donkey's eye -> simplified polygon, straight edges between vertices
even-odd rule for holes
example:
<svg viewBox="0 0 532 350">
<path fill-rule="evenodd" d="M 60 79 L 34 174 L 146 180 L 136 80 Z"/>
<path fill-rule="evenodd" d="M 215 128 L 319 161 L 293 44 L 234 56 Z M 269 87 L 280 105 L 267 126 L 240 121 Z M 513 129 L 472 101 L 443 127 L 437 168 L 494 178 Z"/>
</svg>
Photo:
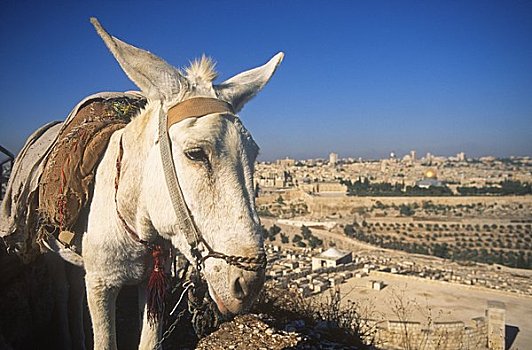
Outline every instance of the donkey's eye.
<svg viewBox="0 0 532 350">
<path fill-rule="evenodd" d="M 193 161 L 197 161 L 208 162 L 208 157 L 204 150 L 201 148 L 193 148 L 185 151 L 185 155 L 191 160 Z"/>
</svg>

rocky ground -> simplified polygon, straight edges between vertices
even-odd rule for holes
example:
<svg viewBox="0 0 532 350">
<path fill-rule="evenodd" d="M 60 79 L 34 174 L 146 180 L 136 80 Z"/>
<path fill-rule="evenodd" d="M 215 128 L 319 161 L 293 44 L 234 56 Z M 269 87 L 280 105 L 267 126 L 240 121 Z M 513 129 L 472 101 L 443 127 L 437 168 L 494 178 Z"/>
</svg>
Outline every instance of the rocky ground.
<svg viewBox="0 0 532 350">
<path fill-rule="evenodd" d="M 281 329 L 274 325 L 277 321 L 268 316 L 263 314 L 250 314 L 236 317 L 233 321 L 222 324 L 218 330 L 200 340 L 195 349 L 205 350 L 216 349 L 260 350 L 301 349 L 360 349 L 363 347 L 358 347 L 347 343 L 339 338 L 340 341 L 335 341 L 329 340 L 335 331 L 332 327 L 328 327 L 326 323 L 315 325 L 309 325 L 303 320 L 296 320 L 289 322 Z"/>
<path fill-rule="evenodd" d="M 255 315 L 238 316 L 234 321 L 223 323 L 217 331 L 200 340 L 195 349 L 207 350 L 216 349 L 251 349 L 277 349 L 294 348 L 303 340 L 302 336 L 295 332 L 281 331 L 271 327 L 260 318 L 262 317 Z"/>
</svg>

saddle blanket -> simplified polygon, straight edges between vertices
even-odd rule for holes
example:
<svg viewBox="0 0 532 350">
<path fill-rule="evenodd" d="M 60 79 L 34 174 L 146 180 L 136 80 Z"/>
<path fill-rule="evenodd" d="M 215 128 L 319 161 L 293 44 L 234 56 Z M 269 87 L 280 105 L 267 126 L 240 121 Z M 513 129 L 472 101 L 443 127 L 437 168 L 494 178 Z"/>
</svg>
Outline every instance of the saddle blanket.
<svg viewBox="0 0 532 350">
<path fill-rule="evenodd" d="M 146 103 L 146 99 L 140 94 L 135 92 L 125 93 L 100 93 L 87 97 L 75 107 L 64 122 L 49 123 L 30 136 L 25 145 L 15 160 L 5 197 L 0 206 L 0 234 L 11 249 L 16 250 L 24 262 L 29 262 L 40 250 L 39 242 L 43 232 L 61 237 L 60 233 L 72 232 L 79 215 L 90 199 L 97 165 L 106 149 L 109 139 L 114 132 L 124 127 Z M 63 235 L 63 243 L 69 244 L 73 236 Z"/>
</svg>

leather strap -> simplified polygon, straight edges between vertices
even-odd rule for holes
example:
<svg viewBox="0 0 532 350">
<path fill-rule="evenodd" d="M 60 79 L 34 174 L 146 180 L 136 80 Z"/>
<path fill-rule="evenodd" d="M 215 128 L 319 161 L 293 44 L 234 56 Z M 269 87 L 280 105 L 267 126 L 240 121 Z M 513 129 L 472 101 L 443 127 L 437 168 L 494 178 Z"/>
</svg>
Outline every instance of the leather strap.
<svg viewBox="0 0 532 350">
<path fill-rule="evenodd" d="M 184 233 L 188 243 L 194 252 L 199 241 L 199 235 L 196 227 L 191 218 L 191 215 L 186 204 L 180 187 L 175 169 L 167 126 L 168 124 L 168 115 L 164 111 L 161 105 L 161 110 L 159 120 L 159 142 L 161 158 L 164 173 L 174 212 L 177 218 L 177 224 L 180 230 Z"/>
<path fill-rule="evenodd" d="M 188 118 L 194 117 L 198 118 L 209 114 L 220 113 L 226 113 L 235 114 L 232 107 L 229 103 L 214 98 L 204 97 L 194 97 L 177 104 L 168 110 L 167 123 L 167 129 L 174 124 Z"/>
</svg>

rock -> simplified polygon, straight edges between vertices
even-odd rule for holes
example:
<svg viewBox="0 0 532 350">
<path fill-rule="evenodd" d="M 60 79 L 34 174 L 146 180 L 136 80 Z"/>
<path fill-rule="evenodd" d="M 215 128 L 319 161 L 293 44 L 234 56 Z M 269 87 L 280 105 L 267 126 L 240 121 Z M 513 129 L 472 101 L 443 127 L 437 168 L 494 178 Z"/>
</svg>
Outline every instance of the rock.
<svg viewBox="0 0 532 350">
<path fill-rule="evenodd" d="M 297 346 L 299 341 L 297 338 L 302 339 L 302 337 L 296 333 L 277 334 L 271 327 L 255 315 L 242 315 L 237 317 L 232 321 L 224 323 L 220 329 L 200 340 L 196 348 L 202 350 L 217 350 L 228 349 L 249 350 L 266 349 L 279 350 L 287 348 L 293 348 Z"/>
</svg>

